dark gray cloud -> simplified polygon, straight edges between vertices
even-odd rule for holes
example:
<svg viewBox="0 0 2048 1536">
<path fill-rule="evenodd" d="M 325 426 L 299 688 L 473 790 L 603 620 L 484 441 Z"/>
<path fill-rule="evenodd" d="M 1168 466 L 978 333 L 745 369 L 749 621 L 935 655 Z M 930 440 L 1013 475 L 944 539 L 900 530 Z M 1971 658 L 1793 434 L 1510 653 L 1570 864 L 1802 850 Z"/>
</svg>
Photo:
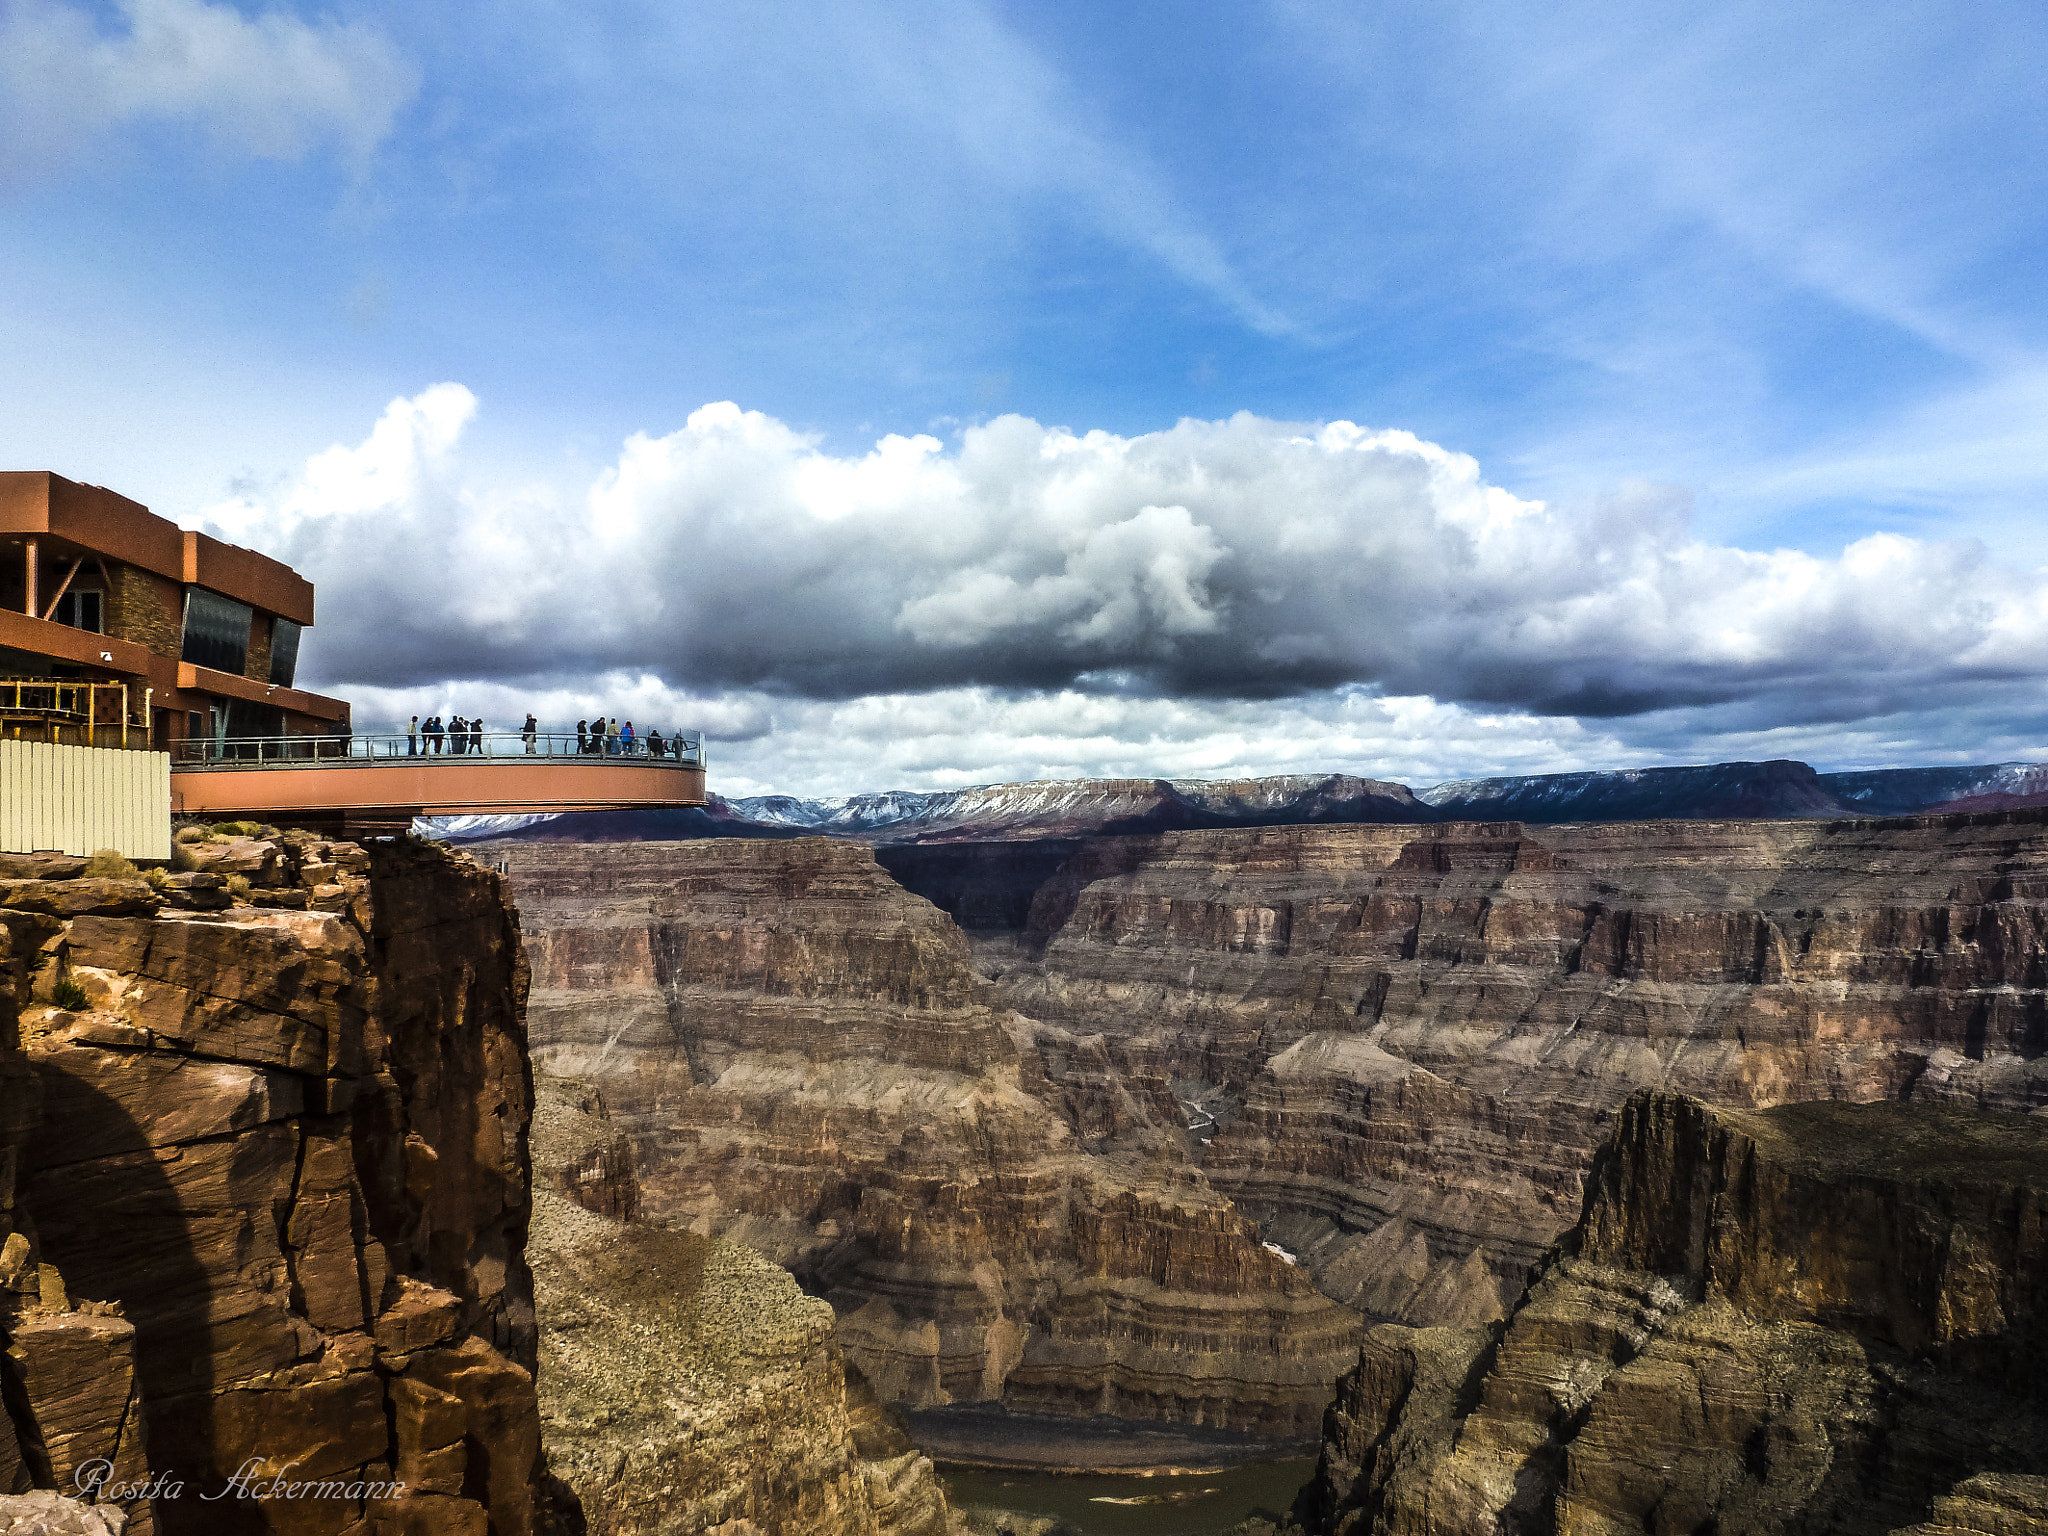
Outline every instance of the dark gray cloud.
<svg viewBox="0 0 2048 1536">
<path fill-rule="evenodd" d="M 1832 558 L 1711 546 L 1690 537 L 1682 494 L 1640 486 L 1588 507 L 1545 507 L 1486 484 L 1473 461 L 1404 434 L 1233 417 L 1132 438 L 1067 432 L 1011 416 L 966 431 L 957 444 L 891 437 L 863 456 L 834 457 L 775 419 L 714 404 L 665 437 L 633 437 L 598 482 L 575 493 L 486 491 L 464 471 L 458 441 L 475 401 L 450 384 L 393 404 L 362 446 L 321 454 L 280 494 L 211 509 L 228 534 L 290 558 L 319 582 L 323 621 L 308 652 L 326 678 L 395 688 L 449 679 L 560 679 L 630 668 L 680 689 L 833 700 L 979 686 L 1029 695 L 1071 687 L 1139 696 L 1273 699 L 1357 684 L 1479 708 L 1601 719 L 1738 706 L 1782 726 L 1953 705 L 1957 689 L 2032 684 L 2048 637 L 2048 583 L 1995 565 L 1980 547 L 1872 535 Z"/>
</svg>

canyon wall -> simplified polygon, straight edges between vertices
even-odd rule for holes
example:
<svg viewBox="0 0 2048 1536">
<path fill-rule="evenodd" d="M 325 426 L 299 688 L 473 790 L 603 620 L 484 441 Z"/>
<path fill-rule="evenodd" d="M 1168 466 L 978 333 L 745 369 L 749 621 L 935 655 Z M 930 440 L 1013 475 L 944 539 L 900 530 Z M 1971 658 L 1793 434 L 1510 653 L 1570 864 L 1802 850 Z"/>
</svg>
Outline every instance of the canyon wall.
<svg viewBox="0 0 2048 1536">
<path fill-rule="evenodd" d="M 1682 1096 L 1646 1091 L 1630 1101 L 1594 1167 L 1584 1214 L 1502 1329 L 1375 1327 L 1326 1418 L 1324 1455 L 1296 1510 L 1298 1529 L 1321 1536 L 1664 1532 L 1853 1533 L 1964 1531 L 2030 1536 L 2048 1521 L 2048 1117 L 1925 1105 L 1810 1103 L 1754 1112 L 1715 1109 Z"/>
<path fill-rule="evenodd" d="M 964 1403 L 1187 1420 L 1285 1437 L 1312 1417 L 1364 1317 L 1459 1330 L 1503 1319 L 1544 1254 L 1575 1223 L 1594 1152 L 1638 1088 L 1676 1090 L 1740 1110 L 1818 1099 L 2028 1110 L 2048 1104 L 2048 818 L 2019 813 L 1892 820 L 1294 826 L 1079 840 L 1056 861 L 1036 842 L 892 850 L 888 865 L 977 925 L 966 931 L 900 887 L 854 842 L 505 846 L 535 959 L 532 1038 L 551 1067 L 598 1084 L 640 1161 L 643 1208 L 653 1221 L 748 1243 L 837 1307 L 845 1351 L 886 1400 L 916 1407 Z"/>
<path fill-rule="evenodd" d="M 1103 1044 L 1015 1015 L 974 968 L 964 935 L 945 915 L 895 884 L 860 844 L 816 838 L 793 841 L 580 846 L 498 844 L 518 892 L 535 974 L 529 1017 L 537 1062 L 595 1084 L 639 1154 L 642 1211 L 654 1223 L 740 1240 L 789 1269 L 838 1310 L 844 1351 L 885 1400 L 917 1407 L 995 1400 L 1020 1408 L 1185 1420 L 1289 1438 L 1311 1431 L 1361 1332 L 1356 1315 L 1320 1294 L 1307 1275 L 1262 1245 L 1257 1232 L 1189 1160 L 1180 1124 L 1153 1126 L 1121 1092 Z"/>
<path fill-rule="evenodd" d="M 1632 1091 L 1657 1086 L 1744 1108 L 1808 1099 L 1898 1099 L 2025 1110 L 2048 1102 L 2047 829 L 2039 812 L 1880 821 L 1297 827 L 1093 840 L 1036 893 L 1027 932 L 975 937 L 1000 999 L 1035 1022 L 1050 1075 L 1072 1095 L 1072 1118 L 1107 1151 L 1179 1130 L 1210 1183 L 1308 1268 L 1328 1294 L 1382 1320 L 1469 1325 L 1503 1316 L 1536 1258 L 1574 1222 L 1592 1153 Z M 1062 1061 L 1052 1037 L 1075 1043 Z"/>
<path fill-rule="evenodd" d="M 538 1446 L 532 1289 L 526 1267 L 528 1085 L 521 1006 L 526 980 L 515 919 L 500 878 L 465 859 L 407 841 L 358 846 L 294 834 L 182 845 L 185 871 L 155 885 L 133 878 L 82 878 L 82 861 L 45 856 L 0 859 L 0 1201 L 8 1225 L 0 1265 L 6 1348 L 0 1491 L 76 1487 L 80 1469 L 103 1459 L 132 1533 L 527 1533 Z"/>
<path fill-rule="evenodd" d="M 690 1536 L 751 1530 L 824 1536 L 951 1536 L 958 1528 L 932 1465 L 842 1357 L 830 1305 L 803 1295 L 790 1275 L 739 1243 L 641 1224 L 620 1214 L 636 1205 L 634 1158 L 595 1090 L 541 1074 L 536 1078 L 534 1218 L 530 1246 L 540 1320 L 540 1401 L 550 1472 L 543 1536 Z"/>
</svg>

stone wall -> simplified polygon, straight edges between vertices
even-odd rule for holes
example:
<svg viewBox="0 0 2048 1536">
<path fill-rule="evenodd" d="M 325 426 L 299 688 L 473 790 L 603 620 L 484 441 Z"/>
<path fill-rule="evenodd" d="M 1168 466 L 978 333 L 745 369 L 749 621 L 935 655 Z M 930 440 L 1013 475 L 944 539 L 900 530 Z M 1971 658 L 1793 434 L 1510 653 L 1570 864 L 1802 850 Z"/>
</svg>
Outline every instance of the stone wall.
<svg viewBox="0 0 2048 1536">
<path fill-rule="evenodd" d="M 115 637 L 143 645 L 155 655 L 177 658 L 182 648 L 182 590 L 176 583 L 124 563 L 108 562 L 108 571 L 114 586 L 107 598 L 107 632 Z"/>
</svg>

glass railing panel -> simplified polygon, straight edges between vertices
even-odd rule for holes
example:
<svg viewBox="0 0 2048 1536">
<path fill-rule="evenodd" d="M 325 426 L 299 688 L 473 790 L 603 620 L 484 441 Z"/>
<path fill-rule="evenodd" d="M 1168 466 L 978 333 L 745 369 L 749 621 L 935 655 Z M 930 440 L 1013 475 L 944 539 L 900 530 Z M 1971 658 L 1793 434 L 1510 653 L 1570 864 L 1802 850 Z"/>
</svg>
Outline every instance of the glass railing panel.
<svg viewBox="0 0 2048 1536">
<path fill-rule="evenodd" d="M 538 758 L 627 765 L 703 768 L 702 738 L 662 737 L 658 752 L 651 740 L 598 739 L 563 733 L 538 732 L 530 737 L 521 732 L 443 733 L 414 736 L 399 733 L 334 736 L 237 736 L 190 738 L 172 744 L 172 756 L 178 764 L 222 767 L 279 768 L 343 760 L 389 762 L 425 759 L 441 762 L 483 761 L 516 764 Z"/>
</svg>

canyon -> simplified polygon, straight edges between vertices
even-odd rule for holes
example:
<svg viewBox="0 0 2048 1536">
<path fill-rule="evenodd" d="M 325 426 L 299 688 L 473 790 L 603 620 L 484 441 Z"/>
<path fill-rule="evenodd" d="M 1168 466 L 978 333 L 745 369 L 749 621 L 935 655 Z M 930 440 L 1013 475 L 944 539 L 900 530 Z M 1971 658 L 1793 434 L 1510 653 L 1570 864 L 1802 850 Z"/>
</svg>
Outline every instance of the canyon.
<svg viewBox="0 0 2048 1536">
<path fill-rule="evenodd" d="M 1297 1502 L 1292 1532 L 1323 1536 L 1661 1532 L 1973 1532 L 2028 1536 L 2048 1526 L 2048 1117 L 1899 1103 L 1811 1102 L 1758 1111 L 1721 1110 L 1683 1096 L 1646 1090 L 1629 1101 L 1596 1161 L 1581 1221 L 1547 1257 L 1503 1329 L 1375 1327 L 1331 1406 L 1318 1473 Z"/>
<path fill-rule="evenodd" d="M 2048 810 L 1994 806 L 1968 815 L 1588 823 L 1352 821 L 897 843 L 800 835 L 598 845 L 513 839 L 464 856 L 407 838 L 356 844 L 233 826 L 181 843 L 175 873 L 44 855 L 0 858 L 0 1501 L 77 1488 L 80 1468 L 105 1463 L 104 1510 L 136 1533 L 259 1530 L 357 1536 L 753 1536 L 770 1531 L 955 1536 L 963 1528 L 918 1437 L 958 1455 L 1105 1436 L 1187 1450 L 1322 1448 L 1322 1469 L 1293 1513 L 1302 1533 L 1776 1530 L 2034 1532 L 2045 1509 L 2043 1136 L 2048 1120 Z M 228 1479 L 250 1467 L 337 1492 L 243 1500 Z"/>
<path fill-rule="evenodd" d="M 548 1073 L 593 1082 L 638 1157 L 641 1211 L 650 1222 L 747 1243 L 835 1306 L 844 1353 L 885 1401 L 918 1408 L 997 1400 L 1020 1410 L 1183 1420 L 1299 1442 L 1310 1435 L 1362 1332 L 1358 1319 L 1272 1250 L 1187 1159 L 1180 1129 L 1142 1124 L 1102 1053 L 1001 1007 L 957 926 L 892 880 L 860 843 L 808 840 L 613 846 L 607 850 L 501 844 L 518 895 L 536 981 L 528 1005 L 535 1060 Z M 1104 1147 L 1105 1114 L 1119 1133 Z"/>
<path fill-rule="evenodd" d="M 1510 823 L 1300 825 L 1077 839 L 1058 859 L 1033 839 L 872 850 L 848 839 L 493 846 L 519 896 L 535 977 L 529 1020 L 537 1060 L 600 1086 L 639 1160 L 651 1220 L 749 1244 L 837 1308 L 845 1350 L 885 1401 L 1176 1420 L 1298 1441 L 1369 1323 L 1480 1329 L 1507 1318 L 1544 1255 L 1575 1224 L 1592 1158 L 1632 1094 L 1647 1086 L 1745 1110 L 1805 1100 L 1893 1101 L 2023 1112 L 2048 1104 L 2043 958 L 2048 836 L 2040 811 L 1965 816 L 1538 826 Z"/>
<path fill-rule="evenodd" d="M 528 975 L 517 915 L 504 878 L 467 857 L 411 838 L 350 843 L 235 823 L 181 833 L 172 869 L 140 870 L 115 856 L 0 855 L 0 1390 L 0 1529 L 113 1536 L 618 1536 L 830 1532 L 842 1536 L 953 1536 L 961 1530 L 929 1461 L 843 1356 L 833 1311 L 747 1247 L 641 1223 L 636 1163 L 594 1094 L 532 1071 L 524 1020 Z"/>
</svg>

